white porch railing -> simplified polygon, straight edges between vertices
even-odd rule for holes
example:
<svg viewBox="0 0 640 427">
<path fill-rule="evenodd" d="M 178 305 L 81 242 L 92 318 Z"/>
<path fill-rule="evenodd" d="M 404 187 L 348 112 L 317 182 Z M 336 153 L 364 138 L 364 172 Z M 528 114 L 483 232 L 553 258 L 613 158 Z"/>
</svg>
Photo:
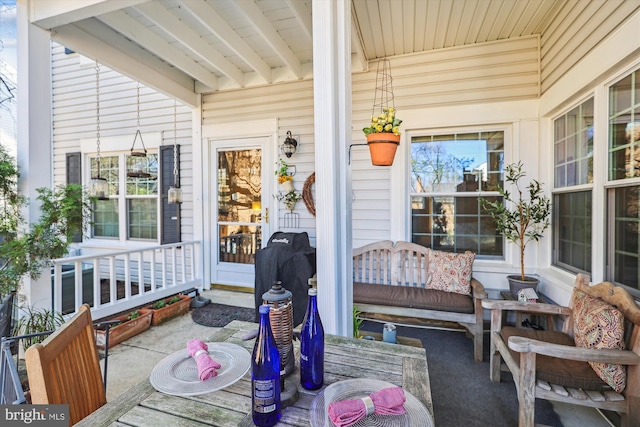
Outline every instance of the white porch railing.
<svg viewBox="0 0 640 427">
<path fill-rule="evenodd" d="M 200 241 L 190 241 L 133 250 L 56 259 L 53 263 L 52 304 L 53 309 L 66 315 L 72 315 L 85 302 L 91 304 L 92 318 L 100 319 L 194 287 L 202 289 L 202 271 L 199 265 L 200 253 Z"/>
</svg>

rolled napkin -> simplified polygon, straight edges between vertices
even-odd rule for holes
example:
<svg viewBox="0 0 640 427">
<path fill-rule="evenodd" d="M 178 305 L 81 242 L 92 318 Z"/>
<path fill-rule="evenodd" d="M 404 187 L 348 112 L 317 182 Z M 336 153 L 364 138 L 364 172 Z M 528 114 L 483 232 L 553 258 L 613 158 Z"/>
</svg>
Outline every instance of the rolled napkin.
<svg viewBox="0 0 640 427">
<path fill-rule="evenodd" d="M 221 368 L 221 364 L 211 358 L 208 353 L 208 345 L 202 341 L 197 339 L 193 339 L 187 343 L 187 348 L 191 357 L 195 359 L 198 369 L 199 380 L 204 381 L 217 375 L 216 369 Z"/>
<path fill-rule="evenodd" d="M 404 405 L 406 399 L 402 387 L 388 387 L 380 390 L 361 399 L 355 399 L 332 402 L 328 407 L 328 413 L 329 417 L 336 427 L 345 427 L 353 424 L 365 417 L 372 414 L 385 415 L 400 415 L 406 412 Z"/>
</svg>

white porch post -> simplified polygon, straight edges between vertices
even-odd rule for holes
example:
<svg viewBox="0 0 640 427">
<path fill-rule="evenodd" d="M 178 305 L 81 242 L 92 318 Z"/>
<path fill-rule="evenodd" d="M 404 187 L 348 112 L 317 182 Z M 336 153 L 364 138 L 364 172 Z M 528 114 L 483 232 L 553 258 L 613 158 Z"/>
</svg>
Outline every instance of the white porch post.
<svg viewBox="0 0 640 427">
<path fill-rule="evenodd" d="M 17 102 L 18 127 L 17 132 L 17 160 L 21 175 L 19 181 L 19 191 L 28 197 L 30 204 L 23 214 L 28 223 L 36 221 L 40 214 L 40 205 L 37 200 L 37 188 L 43 187 L 52 188 L 52 142 L 51 97 L 50 37 L 48 33 L 30 24 L 27 2 L 17 1 L 17 41 L 18 45 L 17 82 L 18 89 Z M 45 308 L 51 308 L 51 278 L 47 270 L 38 280 L 32 280 L 27 277 L 23 278 L 23 286 L 19 293 L 25 294 L 30 305 Z"/>
<path fill-rule="evenodd" d="M 319 308 L 326 333 L 351 337 L 353 332 L 352 309 L 352 275 L 351 174 L 348 165 L 348 149 L 351 139 L 351 67 L 350 56 L 351 0 L 335 0 L 331 1 L 314 1 L 312 5 L 313 27 L 314 119 L 315 134 L 316 202 L 317 263 L 319 297 Z"/>
</svg>

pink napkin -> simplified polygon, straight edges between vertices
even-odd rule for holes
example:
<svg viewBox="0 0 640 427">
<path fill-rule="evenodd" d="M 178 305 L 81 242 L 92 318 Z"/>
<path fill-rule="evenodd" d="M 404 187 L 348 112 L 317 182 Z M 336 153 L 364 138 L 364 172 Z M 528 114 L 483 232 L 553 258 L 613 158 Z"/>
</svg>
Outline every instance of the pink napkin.
<svg viewBox="0 0 640 427">
<path fill-rule="evenodd" d="M 378 391 L 365 398 L 339 401 L 330 403 L 328 407 L 328 415 L 336 427 L 345 427 L 353 424 L 370 414 L 389 415 L 400 415 L 406 412 L 404 405 L 406 399 L 402 387 L 389 387 Z"/>
<path fill-rule="evenodd" d="M 202 381 L 215 377 L 218 373 L 214 370 L 221 368 L 220 364 L 212 359 L 208 354 L 208 346 L 202 340 L 194 339 L 187 343 L 187 348 L 191 357 L 195 358 L 198 369 L 199 379 Z"/>
</svg>

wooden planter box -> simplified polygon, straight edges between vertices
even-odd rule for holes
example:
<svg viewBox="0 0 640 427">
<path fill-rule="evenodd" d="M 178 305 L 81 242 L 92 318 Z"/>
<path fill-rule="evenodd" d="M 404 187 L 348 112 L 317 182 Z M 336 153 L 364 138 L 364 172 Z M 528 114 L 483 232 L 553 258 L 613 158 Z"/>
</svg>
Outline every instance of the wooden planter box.
<svg viewBox="0 0 640 427">
<path fill-rule="evenodd" d="M 146 330 L 150 327 L 152 318 L 152 313 L 143 313 L 141 308 L 140 312 L 140 316 L 131 320 L 127 320 L 128 314 L 116 317 L 110 320 L 118 320 L 124 322 L 110 328 L 109 333 L 109 349 L 120 343 Z M 96 343 L 99 348 L 104 349 L 106 344 L 106 331 L 100 330 L 96 330 Z"/>
<path fill-rule="evenodd" d="M 164 301 L 168 304 L 161 308 L 155 309 L 150 305 L 140 309 L 140 313 L 152 313 L 151 325 L 156 326 L 176 317 L 180 316 L 188 312 L 190 308 L 190 304 L 191 296 L 180 294 L 176 296 L 181 300 L 171 304 L 167 302 L 174 297 L 165 298 Z"/>
</svg>

